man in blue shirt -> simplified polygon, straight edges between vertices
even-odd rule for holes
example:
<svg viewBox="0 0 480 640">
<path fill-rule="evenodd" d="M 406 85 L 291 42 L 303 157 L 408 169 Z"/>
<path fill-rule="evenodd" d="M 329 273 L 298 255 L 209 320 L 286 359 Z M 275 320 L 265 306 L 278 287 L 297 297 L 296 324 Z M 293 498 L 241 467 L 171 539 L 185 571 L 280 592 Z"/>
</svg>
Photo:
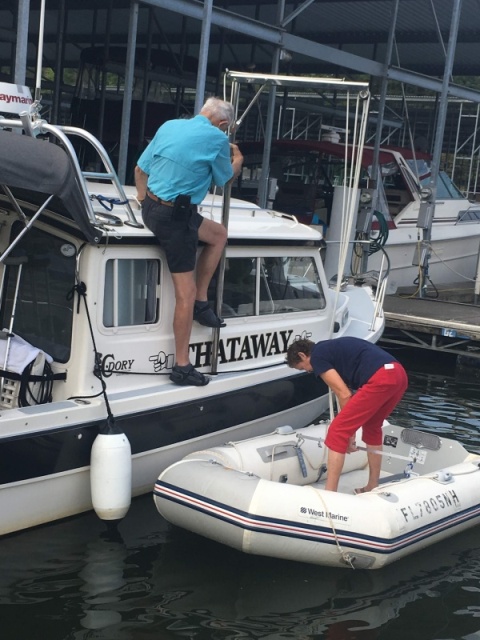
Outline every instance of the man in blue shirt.
<svg viewBox="0 0 480 640">
<path fill-rule="evenodd" d="M 325 488 L 336 492 L 346 453 L 355 450 L 354 440 L 356 431 L 362 426 L 362 439 L 367 446 L 369 469 L 369 477 L 366 486 L 356 490 L 355 493 L 363 493 L 371 490 L 378 485 L 381 467 L 382 433 L 383 422 L 390 414 L 403 396 L 408 384 L 406 372 L 400 363 L 392 356 L 378 346 L 362 339 L 351 337 L 344 337 L 315 343 L 304 339 L 296 341 L 290 345 L 287 351 L 287 364 L 293 368 L 313 373 L 322 379 L 337 397 L 340 411 L 330 424 L 325 442 L 329 449 L 328 458 L 328 473 Z"/>
<path fill-rule="evenodd" d="M 170 378 L 175 384 L 202 386 L 208 384 L 209 378 L 194 369 L 189 359 L 189 344 L 193 318 L 203 326 L 215 327 L 224 326 L 223 320 L 214 313 L 207 301 L 208 286 L 218 264 L 227 240 L 227 231 L 223 225 L 204 218 L 197 211 L 197 206 L 205 197 L 212 183 L 222 186 L 240 174 L 243 157 L 236 145 L 230 144 L 226 132 L 234 123 L 234 112 L 231 104 L 217 98 L 209 98 L 195 118 L 171 120 L 162 125 L 138 161 L 135 172 L 138 201 L 142 203 L 142 215 L 145 225 L 154 233 L 165 252 L 174 285 L 176 301 L 173 326 L 175 339 L 176 359 Z M 205 244 L 197 262 L 195 274 L 196 253 L 199 239 Z"/>
</svg>

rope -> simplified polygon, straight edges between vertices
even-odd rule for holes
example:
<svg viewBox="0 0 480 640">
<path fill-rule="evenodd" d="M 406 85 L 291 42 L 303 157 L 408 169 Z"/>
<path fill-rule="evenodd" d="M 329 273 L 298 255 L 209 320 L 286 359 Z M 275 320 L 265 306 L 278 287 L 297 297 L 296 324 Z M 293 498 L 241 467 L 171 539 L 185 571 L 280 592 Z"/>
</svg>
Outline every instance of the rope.
<svg viewBox="0 0 480 640">
<path fill-rule="evenodd" d="M 101 355 L 98 351 L 96 345 L 93 329 L 86 298 L 86 285 L 82 282 L 78 282 L 72 289 L 67 296 L 67 299 L 72 299 L 76 292 L 78 296 L 77 307 L 77 315 L 79 312 L 81 299 L 83 299 L 91 338 L 94 352 L 94 365 L 93 374 L 100 381 L 101 387 L 101 391 L 98 396 L 103 395 L 104 400 L 107 412 L 107 416 L 106 433 L 114 429 L 114 417 L 110 407 L 106 389 L 107 389 L 105 381 L 103 377 L 101 362 Z"/>
<path fill-rule="evenodd" d="M 266 370 L 275 367 L 280 366 L 285 363 L 281 362 L 279 363 L 275 363 L 263 365 L 260 367 L 254 367 L 246 369 L 224 371 L 213 374 L 209 373 L 208 375 L 216 375 L 214 376 L 250 372 Z M 170 375 L 171 371 L 163 372 L 149 372 L 132 371 L 115 371 L 114 373 L 118 375 L 142 375 L 163 376 Z"/>
<path fill-rule="evenodd" d="M 330 511 L 327 505 L 321 492 L 323 490 L 319 490 L 312 486 L 310 487 L 316 494 L 320 500 L 323 506 L 326 517 L 328 517 L 329 523 L 333 533 L 337 549 L 345 563 L 349 565 L 350 568 L 355 569 L 354 563 L 354 556 L 344 550 L 341 545 L 336 531 L 335 526 L 330 514 Z"/>
<path fill-rule="evenodd" d="M 350 94 L 347 92 L 347 103 L 345 111 L 345 125 L 344 166 L 349 168 L 349 174 L 344 178 L 343 193 L 343 211 L 340 238 L 340 247 L 338 261 L 337 281 L 335 291 L 334 308 L 337 308 L 339 295 L 349 249 L 349 242 L 355 217 L 357 213 L 356 202 L 356 196 L 360 180 L 362 159 L 368 119 L 368 111 L 370 100 L 370 93 L 366 98 L 357 94 L 355 105 L 354 127 L 352 132 L 351 155 L 350 161 L 348 157 L 348 142 L 350 135 L 349 122 L 350 104 Z M 333 334 L 335 317 L 331 317 L 330 338 Z M 362 109 L 360 114 L 360 104 Z"/>
<path fill-rule="evenodd" d="M 117 198 L 114 198 L 101 195 L 96 195 L 92 194 L 90 197 L 92 200 L 95 199 L 99 202 L 100 205 L 104 207 L 107 211 L 112 212 L 114 205 L 123 205 L 128 204 L 128 200 L 121 200 Z"/>
</svg>

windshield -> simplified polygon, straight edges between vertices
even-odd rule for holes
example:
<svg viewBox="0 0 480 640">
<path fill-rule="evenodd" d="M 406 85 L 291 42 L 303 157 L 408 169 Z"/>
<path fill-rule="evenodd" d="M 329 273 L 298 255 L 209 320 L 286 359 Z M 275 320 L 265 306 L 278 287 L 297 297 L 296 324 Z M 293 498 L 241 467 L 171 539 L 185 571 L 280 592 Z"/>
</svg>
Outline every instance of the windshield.
<svg viewBox="0 0 480 640">
<path fill-rule="evenodd" d="M 423 180 L 429 176 L 431 172 L 431 168 L 429 163 L 424 159 L 407 159 L 406 162 L 411 170 L 418 179 Z"/>
<path fill-rule="evenodd" d="M 455 199 L 465 199 L 463 195 L 460 191 L 455 185 L 450 178 L 444 171 L 440 171 L 437 180 L 437 192 L 436 197 L 438 200 Z M 429 176 L 421 180 L 421 186 L 428 186 L 430 181 Z"/>
<path fill-rule="evenodd" d="M 464 199 L 463 195 L 455 185 L 445 171 L 440 171 L 437 180 L 437 199 Z M 421 186 L 429 186 L 431 171 L 431 167 L 430 163 L 423 159 L 410 159 L 406 162 L 415 175 L 419 177 Z"/>
</svg>

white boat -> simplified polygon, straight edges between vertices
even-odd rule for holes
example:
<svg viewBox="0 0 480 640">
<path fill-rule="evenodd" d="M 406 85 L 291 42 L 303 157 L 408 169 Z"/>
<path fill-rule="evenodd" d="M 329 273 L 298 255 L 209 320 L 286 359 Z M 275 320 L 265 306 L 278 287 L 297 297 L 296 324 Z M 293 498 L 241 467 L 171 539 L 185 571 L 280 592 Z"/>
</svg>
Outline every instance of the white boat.
<svg viewBox="0 0 480 640">
<path fill-rule="evenodd" d="M 151 233 L 143 225 L 133 188 L 121 186 L 104 148 L 87 131 L 48 124 L 32 111 L 0 120 L 0 319 L 3 329 L 0 340 L 0 534 L 6 534 L 95 508 L 101 518 L 115 520 L 126 514 L 132 496 L 151 491 L 160 470 L 197 448 L 270 431 L 280 421 L 303 427 L 327 409 L 326 389 L 285 365 L 286 348 L 299 335 L 315 340 L 351 335 L 376 342 L 385 326 L 381 306 L 370 287 L 351 284 L 344 290 L 328 288 L 320 257 L 321 235 L 291 217 L 270 213 L 248 203 L 232 202 L 222 307 L 227 326 L 218 334 L 195 323 L 191 337 L 191 360 L 196 368 L 213 377 L 207 387 L 176 387 L 168 377 L 174 362 L 173 318 L 174 292 L 164 257 Z M 99 154 L 101 171 L 82 172 L 75 151 L 78 140 L 90 142 Z M 203 215 L 222 220 L 222 198 L 209 196 L 200 208 Z"/>
<path fill-rule="evenodd" d="M 190 454 L 161 473 L 155 485 L 154 498 L 158 512 L 171 523 L 244 552 L 325 566 L 378 569 L 403 557 L 474 526 L 480 522 L 480 455 L 470 453 L 458 442 L 431 434 L 384 423 L 381 482 L 373 491 L 357 495 L 354 490 L 365 485 L 368 476 L 367 453 L 363 449 L 347 455 L 338 492 L 325 491 L 324 485 L 327 474 L 324 440 L 329 423 L 321 423 L 300 429 L 282 426 L 270 434 L 233 442 Z"/>
<path fill-rule="evenodd" d="M 418 262 L 423 250 L 419 248 L 422 242 L 423 228 L 416 225 L 421 217 L 421 189 L 428 185 L 430 177 L 430 155 L 396 147 L 382 147 L 379 156 L 379 163 L 382 176 L 372 230 L 368 239 L 362 232 L 363 219 L 358 223 L 355 240 L 372 240 L 367 270 L 376 271 L 381 269 L 382 249 L 386 251 L 390 261 L 387 294 L 395 293 L 399 287 L 411 287 L 422 282 Z M 289 212 L 306 224 L 319 224 L 324 228 L 326 241 L 336 241 L 330 230 L 333 223 L 332 206 L 334 191 L 343 184 L 345 173 L 343 159 L 351 150 L 343 144 L 330 139 L 321 141 L 299 140 L 277 140 L 272 143 L 272 172 L 276 177 L 277 192 L 272 207 L 279 211 Z M 476 278 L 480 245 L 480 204 L 471 202 L 463 195 L 444 171 L 440 171 L 437 182 L 437 194 L 431 228 L 431 239 L 426 246 L 429 251 L 427 285 L 453 284 L 463 281 L 472 281 Z M 242 152 L 246 155 L 247 173 L 249 164 L 253 176 L 260 160 L 262 143 L 241 143 Z M 374 149 L 366 145 L 363 150 L 361 187 L 368 189 Z M 248 180 L 243 180 L 240 192 L 249 195 Z M 354 256 L 362 255 L 362 244 L 357 244 Z M 354 272 L 361 267 L 359 259 L 351 264 Z"/>
</svg>

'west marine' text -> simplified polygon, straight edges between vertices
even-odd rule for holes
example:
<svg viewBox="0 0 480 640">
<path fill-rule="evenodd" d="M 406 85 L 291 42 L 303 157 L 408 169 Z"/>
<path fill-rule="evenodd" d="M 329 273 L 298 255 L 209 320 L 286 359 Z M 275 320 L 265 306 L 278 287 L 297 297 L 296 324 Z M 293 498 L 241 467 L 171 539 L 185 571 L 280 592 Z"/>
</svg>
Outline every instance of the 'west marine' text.
<svg viewBox="0 0 480 640">
<path fill-rule="evenodd" d="M 306 507 L 301 507 L 300 510 L 301 514 L 315 517 L 324 519 L 327 518 L 334 521 L 348 522 L 349 517 L 344 515 L 322 510 L 315 509 Z"/>
</svg>

